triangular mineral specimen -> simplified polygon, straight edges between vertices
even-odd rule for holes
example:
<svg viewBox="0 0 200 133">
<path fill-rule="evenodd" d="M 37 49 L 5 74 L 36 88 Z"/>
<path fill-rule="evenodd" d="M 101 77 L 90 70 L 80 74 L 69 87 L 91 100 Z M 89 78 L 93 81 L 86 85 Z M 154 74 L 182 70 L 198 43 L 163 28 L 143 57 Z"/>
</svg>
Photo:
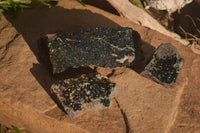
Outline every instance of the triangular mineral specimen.
<svg viewBox="0 0 200 133">
<path fill-rule="evenodd" d="M 62 72 L 71 66 L 72 68 L 85 67 L 90 65 L 94 65 L 96 66 L 113 68 L 125 66 L 129 66 L 135 59 L 139 59 L 137 53 L 142 52 L 140 46 L 142 42 L 139 34 L 135 31 L 130 28 L 125 27 L 111 28 L 100 27 L 98 28 L 90 29 L 83 31 L 71 33 L 65 32 L 47 36 L 47 42 L 49 54 L 50 61 L 52 65 L 53 70 L 53 74 L 57 74 Z"/>
<path fill-rule="evenodd" d="M 111 96 L 116 95 L 117 91 L 116 85 L 115 83 L 111 83 L 109 79 L 106 77 L 104 77 L 99 74 L 91 73 L 92 74 L 82 75 L 78 78 L 74 78 L 63 80 L 58 81 L 51 86 L 51 91 L 56 95 L 59 100 L 65 111 L 71 118 L 75 118 L 76 117 L 82 113 L 87 110 L 98 110 L 98 109 L 112 106 L 112 102 L 110 99 Z"/>
<path fill-rule="evenodd" d="M 172 45 L 168 43 L 164 44 L 161 44 L 157 49 L 148 65 L 146 66 L 144 71 L 142 73 L 143 76 L 150 78 L 155 81 L 165 86 L 166 87 L 170 88 L 175 86 L 179 75 L 181 71 L 182 67 L 184 63 L 184 59 L 181 57 L 176 48 Z"/>
</svg>

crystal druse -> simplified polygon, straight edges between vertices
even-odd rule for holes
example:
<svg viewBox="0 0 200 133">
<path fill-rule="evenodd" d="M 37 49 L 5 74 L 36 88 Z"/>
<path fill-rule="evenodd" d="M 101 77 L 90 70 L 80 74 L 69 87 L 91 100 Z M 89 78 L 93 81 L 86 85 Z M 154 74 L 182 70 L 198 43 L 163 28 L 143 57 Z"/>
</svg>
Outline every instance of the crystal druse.
<svg viewBox="0 0 200 133">
<path fill-rule="evenodd" d="M 106 77 L 101 76 L 100 74 L 92 73 L 91 74 L 83 75 L 77 78 L 66 79 L 64 80 L 60 80 L 55 83 L 51 86 L 51 91 L 56 95 L 67 114 L 72 118 L 75 118 L 86 110 L 99 110 L 97 109 L 108 107 L 112 105 L 112 101 L 110 99 L 111 96 L 116 95 L 117 91 L 116 85 L 115 83 L 111 83 L 109 79 Z"/>
<path fill-rule="evenodd" d="M 97 27 L 99 28 L 90 29 L 78 32 L 69 33 L 65 32 L 47 36 L 46 39 L 49 55 L 50 61 L 52 66 L 53 74 L 57 74 L 62 72 L 71 66 L 72 68 L 85 67 L 91 65 L 102 67 L 116 68 L 117 67 L 128 66 L 135 60 L 140 58 L 138 55 L 142 52 L 140 46 L 142 42 L 139 34 L 135 31 L 130 28 L 125 27 L 111 28 L 101 27 Z"/>
<path fill-rule="evenodd" d="M 165 86 L 166 87 L 170 88 L 175 86 L 179 75 L 181 71 L 182 67 L 184 63 L 184 59 L 181 57 L 176 48 L 172 45 L 168 43 L 164 43 L 166 44 L 162 44 L 158 47 L 151 60 L 145 68 L 143 72 L 142 73 L 143 76 L 150 78 L 155 81 Z"/>
</svg>

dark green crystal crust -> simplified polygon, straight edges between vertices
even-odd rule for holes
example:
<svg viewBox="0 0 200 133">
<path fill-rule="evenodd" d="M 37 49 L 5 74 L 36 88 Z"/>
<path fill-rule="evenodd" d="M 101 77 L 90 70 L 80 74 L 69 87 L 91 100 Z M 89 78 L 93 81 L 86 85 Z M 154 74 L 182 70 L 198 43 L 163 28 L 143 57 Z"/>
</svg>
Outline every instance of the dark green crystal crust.
<svg viewBox="0 0 200 133">
<path fill-rule="evenodd" d="M 174 87 L 177 81 L 179 75 L 181 71 L 182 67 L 184 63 L 184 59 L 180 56 L 176 48 L 172 45 L 167 43 L 168 44 L 161 44 L 154 54 L 151 60 L 147 66 L 146 65 L 144 72 L 143 70 L 142 75 L 149 77 L 154 80 L 162 84 L 167 87 Z"/>
<path fill-rule="evenodd" d="M 111 28 L 100 27 L 98 28 L 90 29 L 83 31 L 71 33 L 66 32 L 62 33 L 56 34 L 56 37 L 52 39 L 48 38 L 48 45 L 50 58 L 53 68 L 53 74 L 64 72 L 63 71 L 70 67 L 76 68 L 81 67 L 85 67 L 90 65 L 94 65 L 96 66 L 114 68 L 118 67 L 127 66 L 133 62 L 136 57 L 136 49 L 140 52 L 141 39 L 139 34 L 135 31 L 130 28 L 125 27 Z"/>
<path fill-rule="evenodd" d="M 115 83 L 111 83 L 107 77 L 103 77 L 99 74 L 90 73 L 92 74 L 82 75 L 80 77 L 76 78 L 67 79 L 58 81 L 52 85 L 51 89 L 53 93 L 55 93 L 64 108 L 64 110 L 68 113 L 71 118 L 75 117 L 82 112 L 89 109 L 96 110 L 99 108 L 110 107 L 112 104 L 110 98 L 112 95 L 116 95 L 116 85 Z"/>
</svg>

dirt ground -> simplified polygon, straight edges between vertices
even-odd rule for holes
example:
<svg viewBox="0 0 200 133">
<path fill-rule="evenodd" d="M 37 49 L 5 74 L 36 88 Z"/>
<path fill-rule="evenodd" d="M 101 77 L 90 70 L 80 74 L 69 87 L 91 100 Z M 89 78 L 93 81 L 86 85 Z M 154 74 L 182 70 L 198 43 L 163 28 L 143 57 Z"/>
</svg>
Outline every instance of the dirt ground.
<svg viewBox="0 0 200 133">
<path fill-rule="evenodd" d="M 150 131 L 176 133 L 200 133 L 200 86 L 199 81 L 200 75 L 200 56 L 192 52 L 191 49 L 186 47 L 170 38 L 150 29 L 137 25 L 129 21 L 122 17 L 119 17 L 119 13 L 108 3 L 104 0 L 96 4 L 96 0 L 92 2 L 88 0 L 83 0 L 89 7 L 83 7 L 75 1 L 67 2 L 60 1 L 57 6 L 50 9 L 39 7 L 32 10 L 27 10 L 20 15 L 14 18 L 9 15 L 3 16 L 4 21 L 0 22 L 0 76 L 0 107 L 0 118 L 0 122 L 9 125 L 13 124 L 5 119 L 9 119 L 15 123 L 19 122 L 17 118 L 24 120 L 21 124 L 20 121 L 17 126 L 21 127 L 25 125 L 28 129 L 36 129 L 31 132 L 47 131 L 52 132 L 65 130 L 68 132 L 95 132 L 93 131 L 114 133 L 117 132 L 139 132 Z M 40 62 L 38 48 L 36 44 L 38 39 L 46 34 L 64 31 L 78 31 L 84 29 L 96 27 L 97 26 L 106 26 L 110 27 L 127 26 L 132 28 L 140 33 L 143 41 L 142 47 L 145 55 L 145 60 L 139 65 L 134 66 L 131 68 L 123 68 L 116 71 L 110 78 L 118 83 L 120 90 L 113 107 L 97 112 L 88 112 L 83 116 L 75 120 L 71 120 L 54 102 L 48 90 L 54 80 L 43 65 Z M 160 44 L 165 42 L 169 42 L 175 45 L 180 53 L 186 60 L 183 70 L 178 83 L 177 88 L 169 90 L 158 84 L 141 76 L 140 73 L 152 55 L 155 50 Z M 64 76 L 71 77 L 85 70 L 71 70 Z M 100 73 L 108 73 L 111 71 L 99 68 Z M 50 129 L 44 130 L 40 127 L 45 125 Z M 30 123 L 28 120 L 34 121 L 33 125 L 29 125 Z M 13 115 L 8 117 L 7 113 Z M 172 110 L 176 113 L 171 114 Z M 152 127 L 151 122 L 155 123 Z M 172 119 L 168 120 L 171 115 Z M 51 120 L 51 124 L 47 123 Z M 148 116 L 146 119 L 144 116 Z M 136 123 L 134 120 L 138 120 Z"/>
</svg>

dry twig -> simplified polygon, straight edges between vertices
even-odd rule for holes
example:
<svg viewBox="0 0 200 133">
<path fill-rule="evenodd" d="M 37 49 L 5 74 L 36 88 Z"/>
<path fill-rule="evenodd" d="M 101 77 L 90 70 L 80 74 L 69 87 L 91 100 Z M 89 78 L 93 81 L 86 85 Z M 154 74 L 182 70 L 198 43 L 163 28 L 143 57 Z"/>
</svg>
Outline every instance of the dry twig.
<svg viewBox="0 0 200 133">
<path fill-rule="evenodd" d="M 185 31 L 183 28 L 184 27 L 179 26 L 180 30 L 185 34 L 185 38 L 184 39 L 189 41 L 191 43 L 187 46 L 191 46 L 194 45 L 194 49 L 195 48 L 199 50 L 200 50 L 200 38 L 197 36 L 200 36 L 200 29 L 198 29 L 197 25 L 193 18 L 189 15 L 184 15 L 190 19 L 193 25 L 198 33 L 198 35 L 194 35 L 190 33 Z M 200 18 L 196 18 L 198 19 L 196 20 L 200 22 Z"/>
</svg>

